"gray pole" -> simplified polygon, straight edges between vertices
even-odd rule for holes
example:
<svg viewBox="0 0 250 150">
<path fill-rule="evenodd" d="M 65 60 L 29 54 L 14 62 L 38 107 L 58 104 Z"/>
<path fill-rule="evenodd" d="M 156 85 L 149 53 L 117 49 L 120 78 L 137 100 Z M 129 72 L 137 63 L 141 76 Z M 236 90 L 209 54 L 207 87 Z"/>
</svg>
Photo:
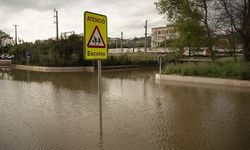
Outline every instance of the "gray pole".
<svg viewBox="0 0 250 150">
<path fill-rule="evenodd" d="M 123 52 L 123 32 L 121 32 L 121 52 Z"/>
<path fill-rule="evenodd" d="M 167 42 L 166 39 L 167 41 L 166 36 L 166 32 L 165 34 L 165 53 L 167 50 L 166 51 L 167 46 Z"/>
<path fill-rule="evenodd" d="M 159 73 L 161 76 L 161 70 L 162 66 L 161 68 L 162 63 L 162 59 L 160 54 L 159 62 L 160 66 L 159 64 Z"/>
<path fill-rule="evenodd" d="M 158 49 L 158 29 L 156 27 L 156 52 Z"/>
<path fill-rule="evenodd" d="M 55 15 L 54 17 L 56 18 L 55 25 L 56 23 L 56 38 L 58 42 L 59 37 L 58 33 L 59 35 L 58 30 L 58 12 L 54 7 L 54 11 Z"/>
<path fill-rule="evenodd" d="M 56 28 L 57 40 L 57 42 L 59 38 L 58 25 L 58 11 L 56 11 Z"/>
<path fill-rule="evenodd" d="M 145 27 L 144 25 L 145 31 L 145 52 L 147 52 L 147 19 L 145 22 Z"/>
<path fill-rule="evenodd" d="M 101 60 L 98 60 L 98 92 L 99 106 L 99 115 L 100 119 L 99 117 L 100 121 L 100 134 L 101 136 L 103 132 L 102 127 L 102 86 L 101 88 L 102 84 L 102 80 L 101 69 Z"/>
<path fill-rule="evenodd" d="M 166 33 L 167 29 L 167 25 L 166 24 L 165 37 L 165 52 L 167 52 L 167 41 L 166 41 L 167 39 L 166 35 L 167 37 L 167 31 Z"/>
<path fill-rule="evenodd" d="M 26 62 L 28 66 L 29 64 L 29 59 L 26 55 Z"/>
<path fill-rule="evenodd" d="M 14 25 L 15 29 L 15 43 L 17 46 L 17 26 L 19 25 Z"/>
</svg>

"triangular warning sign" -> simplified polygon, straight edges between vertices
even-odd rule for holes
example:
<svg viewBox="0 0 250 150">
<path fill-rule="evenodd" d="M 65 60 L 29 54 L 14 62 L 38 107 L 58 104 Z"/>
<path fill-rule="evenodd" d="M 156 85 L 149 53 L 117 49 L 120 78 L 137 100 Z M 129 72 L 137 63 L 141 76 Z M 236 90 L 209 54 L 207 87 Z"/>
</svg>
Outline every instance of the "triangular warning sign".
<svg viewBox="0 0 250 150">
<path fill-rule="evenodd" d="M 87 47 L 94 48 L 104 48 L 106 47 L 102 37 L 99 30 L 98 26 L 95 27 L 90 39 L 89 39 Z"/>
</svg>

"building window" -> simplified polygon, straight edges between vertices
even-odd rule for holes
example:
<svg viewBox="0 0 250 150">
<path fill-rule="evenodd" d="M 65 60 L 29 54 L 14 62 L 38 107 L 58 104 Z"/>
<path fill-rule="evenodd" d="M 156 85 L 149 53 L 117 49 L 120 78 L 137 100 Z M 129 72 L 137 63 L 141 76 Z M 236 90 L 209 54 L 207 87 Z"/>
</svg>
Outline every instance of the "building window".
<svg viewBox="0 0 250 150">
<path fill-rule="evenodd" d="M 158 34 L 161 34 L 161 31 L 158 31 Z"/>
</svg>

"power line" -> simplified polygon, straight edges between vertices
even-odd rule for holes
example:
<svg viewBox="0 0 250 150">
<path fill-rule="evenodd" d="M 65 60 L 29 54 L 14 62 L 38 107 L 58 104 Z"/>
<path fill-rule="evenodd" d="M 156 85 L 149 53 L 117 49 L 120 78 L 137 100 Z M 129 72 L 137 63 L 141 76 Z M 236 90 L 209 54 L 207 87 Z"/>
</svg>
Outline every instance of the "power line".
<svg viewBox="0 0 250 150">
<path fill-rule="evenodd" d="M 125 38 L 130 37 L 141 35 L 139 36 L 144 36 L 144 34 L 142 33 L 129 34 L 125 34 L 126 33 L 122 32 L 126 35 L 122 37 L 127 37 Z M 120 34 L 115 36 L 118 37 L 116 38 L 120 37 Z M 149 34 L 148 32 L 147 34 Z M 109 36 L 110 36 L 110 35 L 109 34 Z"/>
<path fill-rule="evenodd" d="M 145 22 L 144 29 L 145 27 L 145 33 L 143 34 L 142 32 L 134 34 L 125 34 L 125 37 L 123 34 L 123 38 L 134 38 L 132 37 L 137 36 L 141 37 L 145 36 L 145 43 L 147 43 L 147 41 L 146 41 L 148 36 L 151 36 L 151 33 L 146 32 L 149 30 L 146 28 L 150 27 L 151 28 L 161 26 L 166 26 L 161 23 L 154 22 L 148 23 L 147 19 Z M 114 37 L 119 38 L 119 34 L 121 30 L 122 31 L 124 32 L 125 31 L 131 31 L 131 29 L 129 29 L 126 27 L 122 28 L 119 28 L 118 30 L 120 29 L 120 31 L 115 31 L 109 32 L 108 35 L 111 36 L 116 36 Z M 145 50 L 147 49 L 145 46 Z"/>
</svg>

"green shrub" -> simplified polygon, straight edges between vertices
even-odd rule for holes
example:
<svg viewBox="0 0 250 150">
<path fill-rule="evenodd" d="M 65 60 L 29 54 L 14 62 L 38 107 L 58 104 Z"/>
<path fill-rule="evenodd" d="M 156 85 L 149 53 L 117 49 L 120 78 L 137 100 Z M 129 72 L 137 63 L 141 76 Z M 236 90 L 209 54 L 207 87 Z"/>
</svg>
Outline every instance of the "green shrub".
<svg viewBox="0 0 250 150">
<path fill-rule="evenodd" d="M 104 65 L 112 66 L 117 65 L 158 65 L 158 60 L 156 56 L 157 56 L 157 54 L 143 53 L 124 53 L 122 54 L 110 54 L 107 61 L 104 61 Z"/>
<path fill-rule="evenodd" d="M 235 63 L 233 59 L 223 59 L 223 60 L 212 63 L 208 62 L 209 63 L 192 63 L 178 64 L 176 65 L 172 64 L 168 64 L 163 67 L 162 73 L 165 74 L 176 74 L 190 76 L 203 76 L 210 77 L 229 78 L 246 80 L 250 80 L 250 63 L 246 62 L 241 59 L 236 62 Z"/>
</svg>

